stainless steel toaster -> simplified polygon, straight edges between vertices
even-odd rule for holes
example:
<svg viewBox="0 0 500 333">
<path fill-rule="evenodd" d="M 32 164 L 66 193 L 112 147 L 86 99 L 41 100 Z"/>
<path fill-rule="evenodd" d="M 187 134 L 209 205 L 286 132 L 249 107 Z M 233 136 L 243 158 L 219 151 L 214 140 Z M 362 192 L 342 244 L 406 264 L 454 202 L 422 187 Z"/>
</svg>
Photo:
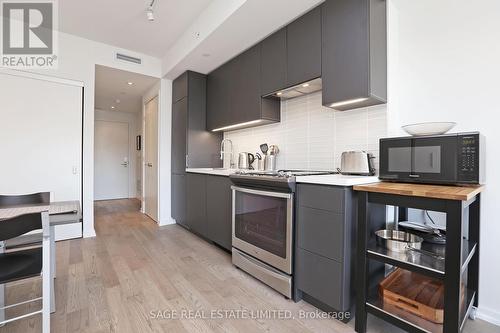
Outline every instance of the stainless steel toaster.
<svg viewBox="0 0 500 333">
<path fill-rule="evenodd" d="M 375 175 L 375 170 L 373 162 L 374 156 L 370 153 L 362 151 L 348 151 L 342 153 L 341 158 L 341 164 L 340 173 L 346 175 L 362 175 L 371 176 Z"/>
</svg>

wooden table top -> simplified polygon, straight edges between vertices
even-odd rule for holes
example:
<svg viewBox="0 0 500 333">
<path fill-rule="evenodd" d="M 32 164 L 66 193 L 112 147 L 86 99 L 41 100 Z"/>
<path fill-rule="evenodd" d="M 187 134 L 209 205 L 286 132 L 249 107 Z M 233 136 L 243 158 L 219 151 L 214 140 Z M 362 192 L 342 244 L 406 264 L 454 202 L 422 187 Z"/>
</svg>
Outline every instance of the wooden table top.
<svg viewBox="0 0 500 333">
<path fill-rule="evenodd" d="M 377 182 L 379 183 L 374 183 L 362 185 L 357 185 L 353 187 L 354 190 L 359 191 L 371 192 L 409 196 L 433 198 L 455 200 L 466 201 L 471 199 L 484 190 L 484 185 L 464 186 L 430 185 L 424 184 L 401 183 L 389 182 Z"/>
</svg>

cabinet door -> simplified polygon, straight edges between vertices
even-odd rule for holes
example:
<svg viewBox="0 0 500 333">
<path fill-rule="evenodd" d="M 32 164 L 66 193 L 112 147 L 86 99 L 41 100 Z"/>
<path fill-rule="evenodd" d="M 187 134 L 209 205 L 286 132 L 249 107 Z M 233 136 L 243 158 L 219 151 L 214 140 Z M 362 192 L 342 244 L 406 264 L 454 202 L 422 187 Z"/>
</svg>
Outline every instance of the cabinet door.
<svg viewBox="0 0 500 333">
<path fill-rule="evenodd" d="M 333 213 L 328 211 L 301 206 L 297 208 L 298 213 L 297 222 L 297 246 L 310 252 L 341 262 L 344 260 L 344 215 Z"/>
<path fill-rule="evenodd" d="M 260 119 L 261 109 L 260 69 L 261 57 L 260 44 L 258 44 L 238 56 L 234 60 L 231 81 L 232 86 L 229 91 L 230 95 L 230 123 L 235 124 L 257 119 Z"/>
<path fill-rule="evenodd" d="M 206 208 L 206 176 L 201 174 L 195 174 L 187 173 L 186 180 L 186 221 L 189 228 L 202 236 L 207 237 Z"/>
<path fill-rule="evenodd" d="M 209 74 L 207 80 L 207 129 L 211 130 L 228 125 L 230 124 L 228 120 L 230 115 L 229 102 L 229 90 L 231 86 L 230 80 L 231 68 L 231 63 L 226 63 Z"/>
<path fill-rule="evenodd" d="M 360 1 L 342 0 L 340 1 L 327 1 L 323 6 L 322 14 L 323 40 L 322 44 L 323 62 L 322 76 L 323 86 L 323 101 L 327 104 L 367 96 L 369 83 L 369 50 L 368 33 L 366 13 L 367 0 Z"/>
<path fill-rule="evenodd" d="M 206 76 L 198 73 L 190 72 L 188 102 L 187 148 L 187 158 L 186 163 L 187 167 L 192 168 L 220 167 L 221 163 L 219 154 L 220 148 L 220 143 L 222 139 L 222 133 L 218 132 L 214 133 L 206 130 L 207 125 L 206 116 L 206 94 L 207 90 L 206 81 Z"/>
<path fill-rule="evenodd" d="M 287 26 L 287 81 L 289 87 L 321 76 L 321 7 L 317 7 L 296 20 Z"/>
<path fill-rule="evenodd" d="M 181 75 L 173 81 L 173 85 L 172 90 L 173 101 L 172 102 L 174 103 L 187 96 L 188 92 L 188 76 L 189 72 L 186 71 Z"/>
<path fill-rule="evenodd" d="M 296 257 L 295 280 L 297 288 L 332 308 L 341 311 L 349 309 L 349 302 L 343 302 L 345 292 L 342 280 L 342 268 L 341 264 L 335 261 L 299 248 L 296 250 Z"/>
<path fill-rule="evenodd" d="M 172 199 L 171 198 L 172 206 L 172 218 L 176 220 L 177 223 L 184 225 L 186 224 L 186 175 L 172 174 L 172 189 L 171 193 Z"/>
<path fill-rule="evenodd" d="M 187 129 L 188 109 L 187 98 L 185 98 L 173 104 L 172 113 L 172 148 L 171 157 L 172 173 L 183 174 L 186 168 L 186 148 L 187 144 L 186 140 L 187 134 Z"/>
<path fill-rule="evenodd" d="M 266 95 L 272 93 L 281 89 L 286 88 L 287 84 L 286 80 L 287 68 L 286 28 L 283 28 L 270 36 L 261 42 L 261 94 Z"/>
<path fill-rule="evenodd" d="M 209 238 L 216 243 L 228 250 L 231 250 L 232 238 L 232 221 L 231 217 L 232 213 L 232 201 L 231 182 L 228 177 L 214 176 L 207 176 L 207 221 L 209 232 Z"/>
</svg>

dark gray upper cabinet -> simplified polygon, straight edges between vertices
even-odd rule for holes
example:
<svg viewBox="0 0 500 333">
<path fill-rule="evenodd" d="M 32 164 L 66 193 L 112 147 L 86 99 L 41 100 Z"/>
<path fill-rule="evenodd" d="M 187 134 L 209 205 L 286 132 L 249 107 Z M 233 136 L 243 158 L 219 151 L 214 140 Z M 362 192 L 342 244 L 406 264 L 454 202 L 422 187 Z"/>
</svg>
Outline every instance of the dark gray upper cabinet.
<svg viewBox="0 0 500 333">
<path fill-rule="evenodd" d="M 188 92 L 188 72 L 187 71 L 181 75 L 176 79 L 173 82 L 172 90 L 173 102 L 174 103 L 178 101 L 187 96 Z"/>
<path fill-rule="evenodd" d="M 322 7 L 322 63 L 323 105 L 339 110 L 346 110 L 384 103 L 387 99 L 386 8 L 386 0 L 327 0 Z"/>
<path fill-rule="evenodd" d="M 264 96 L 279 90 L 287 86 L 287 53 L 286 32 L 286 28 L 283 28 L 265 39 L 261 43 L 261 94 Z"/>
<path fill-rule="evenodd" d="M 186 176 L 186 224 L 190 229 L 204 237 L 207 237 L 208 227 L 206 220 L 206 175 L 187 173 Z"/>
<path fill-rule="evenodd" d="M 291 23 L 286 27 L 287 47 L 287 86 L 292 86 L 321 76 L 321 64 L 322 60 L 321 43 L 321 7 L 319 6 L 312 10 Z"/>
<path fill-rule="evenodd" d="M 184 173 L 186 168 L 217 167 L 221 165 L 219 157 L 220 143 L 222 138 L 220 133 L 213 133 L 206 130 L 206 76 L 197 72 L 188 71 L 173 82 L 175 87 L 177 80 L 187 81 L 187 95 L 173 104 L 172 117 L 172 172 L 179 174 Z"/>
<path fill-rule="evenodd" d="M 220 176 L 207 176 L 207 212 L 208 238 L 224 248 L 230 251 L 232 244 L 232 222 L 231 218 L 232 208 L 232 199 L 231 182 L 228 177 Z"/>
<path fill-rule="evenodd" d="M 206 75 L 193 72 L 188 72 L 188 94 L 187 98 L 188 104 L 187 148 L 186 166 L 190 168 L 217 167 L 221 167 L 220 152 L 220 143 L 222 139 L 222 134 L 210 132 L 206 130 L 206 93 L 207 89 L 206 82 Z"/>
<path fill-rule="evenodd" d="M 256 45 L 238 56 L 234 60 L 234 65 L 230 79 L 231 85 L 230 90 L 230 106 L 231 114 L 229 118 L 229 123 L 236 124 L 251 121 L 256 119 L 260 119 L 261 111 L 261 97 L 260 80 L 261 52 L 260 45 Z"/>
<path fill-rule="evenodd" d="M 187 132 L 188 112 L 188 102 L 187 98 L 184 98 L 172 105 L 172 142 L 171 159 L 172 173 L 179 174 L 184 174 L 186 167 Z"/>
<path fill-rule="evenodd" d="M 213 130 L 228 126 L 255 121 L 260 125 L 273 122 L 278 122 L 280 119 L 280 104 L 278 100 L 266 99 L 261 99 L 261 52 L 260 43 L 244 52 L 235 58 L 215 70 L 208 75 L 207 99 L 207 130 Z M 253 123 L 246 126 L 255 126 L 257 123 Z"/>
<path fill-rule="evenodd" d="M 231 87 L 232 62 L 228 62 L 211 72 L 207 77 L 207 129 L 212 130 L 221 127 L 226 126 L 230 124 L 230 96 L 229 91 Z"/>
</svg>

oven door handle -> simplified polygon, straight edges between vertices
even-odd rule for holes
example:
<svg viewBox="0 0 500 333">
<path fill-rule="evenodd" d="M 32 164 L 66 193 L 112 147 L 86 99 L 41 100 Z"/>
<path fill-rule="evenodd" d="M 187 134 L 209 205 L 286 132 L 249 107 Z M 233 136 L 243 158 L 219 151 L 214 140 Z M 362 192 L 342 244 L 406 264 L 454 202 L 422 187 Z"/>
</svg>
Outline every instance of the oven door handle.
<svg viewBox="0 0 500 333">
<path fill-rule="evenodd" d="M 293 198 L 293 194 L 289 193 L 276 192 L 272 191 L 255 190 L 255 189 L 244 188 L 235 186 L 231 186 L 232 191 L 236 191 L 250 194 L 267 196 L 272 197 L 276 197 L 280 198 L 291 199 Z"/>
</svg>

